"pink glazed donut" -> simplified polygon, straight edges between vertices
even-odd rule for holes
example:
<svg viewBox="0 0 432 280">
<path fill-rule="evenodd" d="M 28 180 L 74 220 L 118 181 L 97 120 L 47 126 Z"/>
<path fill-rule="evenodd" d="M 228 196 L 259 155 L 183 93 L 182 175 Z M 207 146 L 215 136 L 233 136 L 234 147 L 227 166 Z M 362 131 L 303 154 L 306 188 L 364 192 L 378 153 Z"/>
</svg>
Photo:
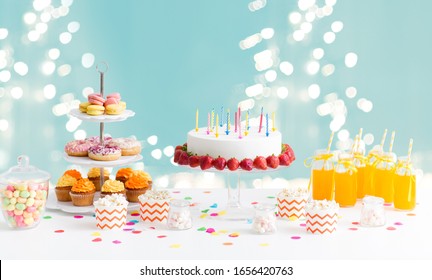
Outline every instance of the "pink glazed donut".
<svg viewBox="0 0 432 280">
<path fill-rule="evenodd" d="M 100 161 L 113 161 L 119 159 L 121 156 L 121 150 L 118 146 L 110 145 L 96 145 L 89 148 L 88 153 L 89 158 Z"/>
<path fill-rule="evenodd" d="M 64 150 L 69 156 L 73 156 L 84 157 L 88 156 L 88 150 L 92 145 L 89 141 L 83 140 L 75 140 L 68 142 L 65 146 Z"/>
</svg>

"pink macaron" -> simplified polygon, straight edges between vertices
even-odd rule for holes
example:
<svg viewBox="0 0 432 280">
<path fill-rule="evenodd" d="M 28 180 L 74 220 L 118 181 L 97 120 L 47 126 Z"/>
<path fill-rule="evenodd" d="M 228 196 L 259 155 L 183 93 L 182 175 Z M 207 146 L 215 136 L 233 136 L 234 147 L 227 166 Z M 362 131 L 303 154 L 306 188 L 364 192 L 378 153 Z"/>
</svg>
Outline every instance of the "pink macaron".
<svg viewBox="0 0 432 280">
<path fill-rule="evenodd" d="M 91 93 L 88 97 L 88 102 L 94 105 L 100 105 L 102 106 L 104 104 L 105 100 L 100 94 L 96 93 L 92 94 Z"/>
<path fill-rule="evenodd" d="M 121 95 L 118 93 L 112 93 L 108 95 L 107 94 L 107 98 L 114 98 L 119 101 L 121 100 Z"/>
<path fill-rule="evenodd" d="M 112 104 L 117 104 L 120 102 L 116 99 L 111 97 L 108 97 L 104 103 L 104 105 L 105 107 Z"/>
</svg>

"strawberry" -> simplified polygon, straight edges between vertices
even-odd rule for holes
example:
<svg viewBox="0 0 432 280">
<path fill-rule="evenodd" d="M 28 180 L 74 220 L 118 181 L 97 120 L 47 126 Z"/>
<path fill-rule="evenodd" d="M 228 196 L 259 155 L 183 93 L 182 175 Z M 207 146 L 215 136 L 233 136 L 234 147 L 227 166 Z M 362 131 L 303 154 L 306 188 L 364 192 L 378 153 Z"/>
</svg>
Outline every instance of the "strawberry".
<svg viewBox="0 0 432 280">
<path fill-rule="evenodd" d="M 226 166 L 227 162 L 226 164 L 226 159 L 222 157 L 219 156 L 218 158 L 214 159 L 212 164 L 214 168 L 216 168 L 218 170 L 223 170 Z"/>
<path fill-rule="evenodd" d="M 175 147 L 175 151 L 179 150 L 183 150 L 183 146 L 182 145 L 178 145 Z"/>
<path fill-rule="evenodd" d="M 262 156 L 258 156 L 254 159 L 253 164 L 253 166 L 258 169 L 262 170 L 266 170 L 267 169 L 267 165 L 266 158 L 265 158 Z"/>
<path fill-rule="evenodd" d="M 245 170 L 249 171 L 253 169 L 253 161 L 251 159 L 247 158 L 243 159 L 240 163 L 240 167 L 244 170 Z"/>
<path fill-rule="evenodd" d="M 283 153 L 278 156 L 278 157 L 280 165 L 287 166 L 289 166 L 291 163 L 290 159 L 288 155 L 284 153 Z"/>
<path fill-rule="evenodd" d="M 181 165 L 189 165 L 189 153 L 188 155 L 187 151 L 182 151 L 180 155 L 180 157 L 178 161 L 178 164 Z"/>
<path fill-rule="evenodd" d="M 283 144 L 283 146 L 282 153 L 283 153 L 287 154 L 290 160 L 290 162 L 293 162 L 296 158 L 293 150 L 290 145 L 286 144 Z"/>
<path fill-rule="evenodd" d="M 189 166 L 195 168 L 193 167 L 198 167 L 200 164 L 200 157 L 197 155 L 194 155 L 190 156 L 188 160 Z"/>
<path fill-rule="evenodd" d="M 174 162 L 177 163 L 178 163 L 180 156 L 183 151 L 181 150 L 175 150 L 174 157 Z"/>
<path fill-rule="evenodd" d="M 274 155 L 269 156 L 266 158 L 267 166 L 274 169 L 278 167 L 280 163 L 279 158 L 273 154 Z"/>
<path fill-rule="evenodd" d="M 207 155 L 205 156 L 201 156 L 200 159 L 200 167 L 203 171 L 204 170 L 208 169 L 212 167 L 213 159 L 211 156 Z"/>
<path fill-rule="evenodd" d="M 236 158 L 232 158 L 227 161 L 227 166 L 229 170 L 234 171 L 238 169 L 240 164 L 239 162 Z"/>
</svg>

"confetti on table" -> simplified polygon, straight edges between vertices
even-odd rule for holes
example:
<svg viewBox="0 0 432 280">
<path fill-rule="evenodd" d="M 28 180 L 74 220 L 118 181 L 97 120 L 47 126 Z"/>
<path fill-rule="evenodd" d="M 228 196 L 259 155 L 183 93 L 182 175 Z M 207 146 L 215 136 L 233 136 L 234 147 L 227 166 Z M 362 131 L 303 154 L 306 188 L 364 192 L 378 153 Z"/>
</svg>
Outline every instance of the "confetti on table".
<svg viewBox="0 0 432 280">
<path fill-rule="evenodd" d="M 299 219 L 295 216 L 290 216 L 289 219 L 291 221 L 295 221 Z"/>
<path fill-rule="evenodd" d="M 200 211 L 203 213 L 208 213 L 209 209 L 205 209 L 205 210 Z"/>
<path fill-rule="evenodd" d="M 149 229 L 155 230 L 156 228 L 152 226 L 153 227 L 149 227 Z"/>
<path fill-rule="evenodd" d="M 202 193 L 209 194 L 212 192 L 210 191 L 205 191 Z"/>
<path fill-rule="evenodd" d="M 274 197 L 276 196 L 267 196 L 267 198 L 272 199 L 276 198 Z"/>
<path fill-rule="evenodd" d="M 227 230 L 219 230 L 218 233 L 224 234 L 228 232 Z"/>
<path fill-rule="evenodd" d="M 192 203 L 191 202 L 190 207 L 194 207 L 198 205 L 198 203 L 194 202 L 196 203 Z"/>
<path fill-rule="evenodd" d="M 226 215 L 226 211 L 224 210 L 219 212 L 218 211 L 218 215 L 222 216 L 225 215 Z"/>
<path fill-rule="evenodd" d="M 93 242 L 100 242 L 103 240 L 100 238 L 96 238 L 91 241 Z"/>
<path fill-rule="evenodd" d="M 361 223 L 357 222 L 352 222 L 353 225 L 359 225 Z"/>
<path fill-rule="evenodd" d="M 100 236 L 102 235 L 98 232 L 94 232 L 90 235 L 95 236 Z"/>
<path fill-rule="evenodd" d="M 233 233 L 232 233 L 227 236 L 232 237 L 234 238 L 239 237 L 239 233 L 235 232 Z"/>
<path fill-rule="evenodd" d="M 215 232 L 215 229 L 213 228 L 207 228 L 206 231 L 207 233 L 211 233 Z"/>
<path fill-rule="evenodd" d="M 135 229 L 131 228 L 124 228 L 123 231 L 132 231 Z"/>
<path fill-rule="evenodd" d="M 119 240 L 115 240 L 113 241 L 112 242 L 112 243 L 116 244 L 120 244 L 123 243 Z"/>
<path fill-rule="evenodd" d="M 214 236 L 218 236 L 220 234 L 217 232 L 211 232 L 210 234 Z"/>
<path fill-rule="evenodd" d="M 172 193 L 173 193 L 177 194 L 182 192 L 178 191 L 173 191 Z"/>
<path fill-rule="evenodd" d="M 388 207 L 393 205 L 391 204 L 393 203 L 384 203 L 383 205 Z"/>
<path fill-rule="evenodd" d="M 260 244 L 259 245 L 259 246 L 264 247 L 266 247 L 270 245 L 267 243 L 262 243 Z"/>
<path fill-rule="evenodd" d="M 58 233 L 63 233 L 65 231 L 63 230 L 56 230 L 53 232 Z"/>
<path fill-rule="evenodd" d="M 252 205 L 258 204 L 258 202 L 251 202 Z"/>
<path fill-rule="evenodd" d="M 355 231 L 359 230 L 357 229 L 359 228 L 351 227 L 353 228 L 348 228 L 348 230 Z"/>
<path fill-rule="evenodd" d="M 253 220 L 254 219 L 247 219 L 246 222 L 248 224 L 252 224 Z"/>
<path fill-rule="evenodd" d="M 219 206 L 217 205 L 219 204 L 215 203 L 210 206 L 208 207 L 212 208 L 216 208 Z"/>
<path fill-rule="evenodd" d="M 50 216 L 44 216 L 43 219 L 52 219 L 52 217 Z"/>
<path fill-rule="evenodd" d="M 168 247 L 172 248 L 181 248 L 181 244 L 173 244 Z"/>
<path fill-rule="evenodd" d="M 224 242 L 223 245 L 226 246 L 231 246 L 234 244 L 231 242 Z"/>
<path fill-rule="evenodd" d="M 299 226 L 304 227 L 306 227 L 306 224 L 305 223 L 301 223 L 300 225 L 299 223 Z"/>
<path fill-rule="evenodd" d="M 416 216 L 416 214 L 414 213 L 408 213 L 407 216 Z"/>
<path fill-rule="evenodd" d="M 198 231 L 204 231 L 207 229 L 205 227 L 201 227 L 196 230 Z"/>
<path fill-rule="evenodd" d="M 130 221 L 126 223 L 127 226 L 131 226 L 135 225 L 135 223 L 131 221 Z"/>
<path fill-rule="evenodd" d="M 143 231 L 137 230 L 133 230 L 132 233 L 135 234 L 139 234 Z"/>
<path fill-rule="evenodd" d="M 133 211 L 132 213 L 131 211 L 131 216 L 135 216 L 133 217 L 137 216 L 140 216 L 140 213 L 137 211 Z"/>
<path fill-rule="evenodd" d="M 392 230 L 396 230 L 396 228 L 394 227 L 388 227 L 385 229 L 392 231 Z"/>
<path fill-rule="evenodd" d="M 218 216 L 218 213 L 211 213 L 210 215 L 211 217 L 215 217 Z"/>
<path fill-rule="evenodd" d="M 192 197 L 188 197 L 190 196 L 186 197 L 185 196 L 184 200 L 192 200 Z"/>
<path fill-rule="evenodd" d="M 403 223 L 399 222 L 395 222 L 394 225 L 399 226 L 403 225 Z"/>
<path fill-rule="evenodd" d="M 137 220 L 131 220 L 129 221 L 135 224 L 139 223 L 139 221 Z"/>
<path fill-rule="evenodd" d="M 160 235 L 156 237 L 160 239 L 162 238 L 166 238 L 168 236 L 164 235 Z"/>
<path fill-rule="evenodd" d="M 207 214 L 201 214 L 200 217 L 202 219 L 207 217 L 209 215 Z"/>
<path fill-rule="evenodd" d="M 74 218 L 77 219 L 81 219 L 85 217 L 81 215 L 80 215 L 75 215 Z"/>
<path fill-rule="evenodd" d="M 291 239 L 296 240 L 298 240 L 302 238 L 299 236 L 291 236 Z"/>
</svg>

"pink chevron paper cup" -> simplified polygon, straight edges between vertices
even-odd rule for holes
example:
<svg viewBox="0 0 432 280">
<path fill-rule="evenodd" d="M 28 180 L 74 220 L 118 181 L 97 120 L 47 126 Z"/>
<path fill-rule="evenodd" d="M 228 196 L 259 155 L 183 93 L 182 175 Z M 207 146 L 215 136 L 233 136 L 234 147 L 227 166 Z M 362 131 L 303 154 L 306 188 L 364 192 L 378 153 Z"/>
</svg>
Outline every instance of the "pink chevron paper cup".
<svg viewBox="0 0 432 280">
<path fill-rule="evenodd" d="M 166 222 L 168 216 L 170 196 L 167 191 L 161 191 L 149 190 L 144 194 L 139 196 L 140 216 L 143 221 L 154 222 Z"/>
<path fill-rule="evenodd" d="M 338 219 L 339 205 L 335 201 L 319 200 L 315 200 L 317 201 L 312 201 L 306 204 L 305 208 L 306 218 L 306 228 L 307 232 L 314 234 L 329 234 L 335 232 L 336 230 Z"/>
<path fill-rule="evenodd" d="M 297 189 L 285 189 L 280 192 L 277 197 L 278 207 L 278 214 L 280 218 L 292 220 L 305 219 L 305 206 L 309 197 L 308 190 L 303 188 Z"/>
<path fill-rule="evenodd" d="M 108 230 L 117 229 L 122 229 L 126 223 L 127 215 L 127 207 L 128 203 L 123 195 L 114 194 L 100 198 L 94 202 L 95 209 L 96 225 L 99 229 L 110 229 Z"/>
</svg>

